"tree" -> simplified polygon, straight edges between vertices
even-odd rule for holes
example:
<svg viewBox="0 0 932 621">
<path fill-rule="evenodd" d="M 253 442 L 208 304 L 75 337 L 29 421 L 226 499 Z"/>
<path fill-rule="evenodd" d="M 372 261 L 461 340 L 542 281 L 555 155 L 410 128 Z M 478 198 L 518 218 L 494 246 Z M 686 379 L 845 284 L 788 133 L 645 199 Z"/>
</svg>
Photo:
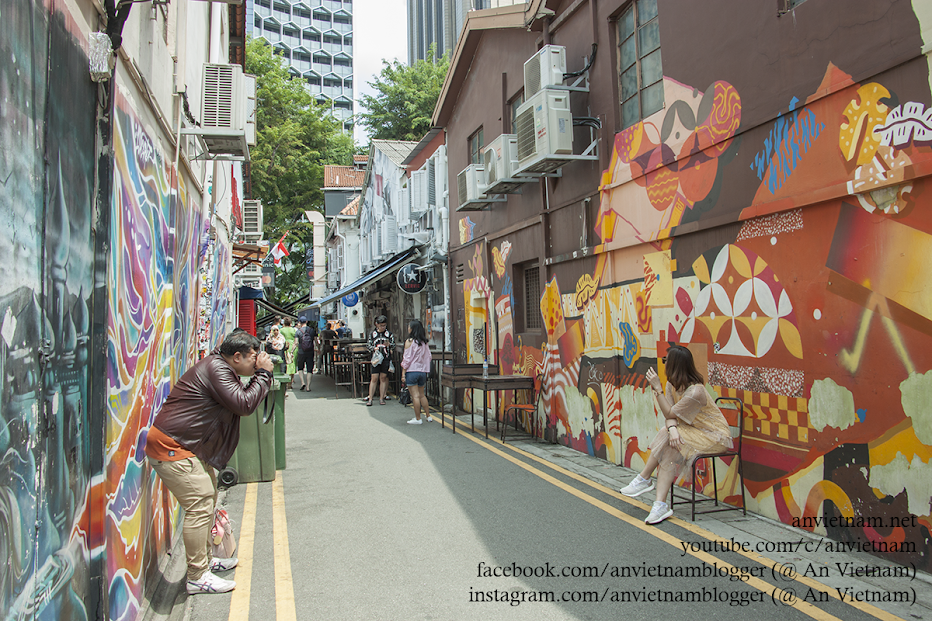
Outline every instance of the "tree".
<svg viewBox="0 0 932 621">
<path fill-rule="evenodd" d="M 355 148 L 352 137 L 342 132 L 340 123 L 314 101 L 302 79 L 291 74 L 283 59 L 276 55 L 268 44 L 261 40 L 249 39 L 246 45 L 246 72 L 256 76 L 256 117 L 257 145 L 250 150 L 252 195 L 264 203 L 264 236 L 274 245 L 287 230 L 285 244 L 291 254 L 283 259 L 281 270 L 276 276 L 275 302 L 285 304 L 307 295 L 309 286 L 305 265 L 305 249 L 312 246 L 312 230 L 303 214 L 305 210 L 323 210 L 323 166 L 327 164 L 352 165 L 352 154 Z"/>
<path fill-rule="evenodd" d="M 435 47 L 431 46 L 426 60 L 418 60 L 410 67 L 398 61 L 391 63 L 383 59 L 383 66 L 379 76 L 368 85 L 377 91 L 377 96 L 363 94 L 360 103 L 366 111 L 357 116 L 368 130 L 371 138 L 378 139 L 418 141 L 430 130 L 433 111 L 440 94 L 450 62 L 449 53 L 439 59 L 435 59 Z"/>
</svg>

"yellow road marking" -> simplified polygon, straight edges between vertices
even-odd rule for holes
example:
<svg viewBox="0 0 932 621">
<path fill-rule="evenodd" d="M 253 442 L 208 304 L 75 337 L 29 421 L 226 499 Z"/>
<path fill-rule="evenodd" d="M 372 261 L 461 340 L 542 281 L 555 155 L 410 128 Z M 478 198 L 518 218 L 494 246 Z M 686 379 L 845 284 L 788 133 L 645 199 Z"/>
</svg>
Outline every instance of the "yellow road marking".
<svg viewBox="0 0 932 621">
<path fill-rule="evenodd" d="M 249 483 L 246 488 L 244 509 L 240 527 L 240 533 L 237 545 L 237 552 L 238 563 L 234 576 L 237 586 L 231 595 L 229 621 L 248 621 L 251 592 L 251 581 L 254 546 L 255 522 L 258 485 L 254 483 Z"/>
<path fill-rule="evenodd" d="M 464 437 L 513 463 L 544 480 L 619 519 L 682 551 L 681 540 L 639 520 L 525 463 L 476 437 L 462 433 Z M 634 506 L 642 508 L 641 504 L 611 489 L 515 447 L 504 444 L 510 450 L 549 467 L 557 472 Z M 797 599 L 790 605 L 815 619 L 841 621 L 832 615 L 810 604 Z M 894 621 L 902 618 L 865 603 L 840 600 L 884 621 Z M 669 518 L 672 522 L 702 537 L 721 542 L 729 541 L 711 532 L 677 518 Z M 785 591 L 753 576 L 746 584 L 779 598 Z M 794 580 L 840 599 L 834 589 L 809 578 L 797 575 Z M 721 567 L 734 567 L 707 553 L 690 551 L 689 554 L 709 564 L 716 563 Z M 739 551 L 742 555 L 767 567 L 773 567 L 775 562 L 756 553 Z M 502 444 L 500 440 L 489 438 L 493 442 Z M 438 416 L 447 416 L 438 412 Z"/>
<path fill-rule="evenodd" d="M 296 613 L 289 547 L 282 476 L 280 472 L 276 472 L 276 477 L 273 483 L 272 491 L 273 499 L 273 539 L 275 578 L 276 608 L 276 621 L 296 621 Z"/>
</svg>

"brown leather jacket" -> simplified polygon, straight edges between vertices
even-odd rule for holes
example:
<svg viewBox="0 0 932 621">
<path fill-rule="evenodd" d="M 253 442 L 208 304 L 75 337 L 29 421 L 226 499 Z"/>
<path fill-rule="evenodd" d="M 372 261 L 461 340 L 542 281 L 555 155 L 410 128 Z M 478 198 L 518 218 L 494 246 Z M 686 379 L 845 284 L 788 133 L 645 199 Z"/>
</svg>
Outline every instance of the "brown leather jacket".
<svg viewBox="0 0 932 621">
<path fill-rule="evenodd" d="M 258 370 L 245 387 L 241 382 L 239 376 L 220 354 L 215 352 L 199 361 L 178 380 L 155 419 L 153 425 L 204 461 L 217 469 L 223 469 L 238 445 L 240 417 L 252 414 L 269 392 L 273 378 L 271 373 L 263 369 Z"/>
</svg>

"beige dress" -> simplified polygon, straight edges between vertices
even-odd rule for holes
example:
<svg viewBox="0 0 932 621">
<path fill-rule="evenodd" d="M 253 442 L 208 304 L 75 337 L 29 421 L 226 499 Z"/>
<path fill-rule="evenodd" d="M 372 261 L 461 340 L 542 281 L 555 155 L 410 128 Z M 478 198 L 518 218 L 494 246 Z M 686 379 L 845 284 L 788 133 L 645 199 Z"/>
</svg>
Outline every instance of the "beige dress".
<svg viewBox="0 0 932 621">
<path fill-rule="evenodd" d="M 733 448 L 733 442 L 728 424 L 724 416 L 702 385 L 696 384 L 689 387 L 680 395 L 668 381 L 664 395 L 673 403 L 672 412 L 678 419 L 677 429 L 684 443 L 678 450 L 670 446 L 668 431 L 662 428 L 648 447 L 658 460 L 660 469 L 674 468 L 679 471 L 678 482 L 690 483 L 692 476 L 692 464 L 699 454 L 719 452 Z"/>
</svg>

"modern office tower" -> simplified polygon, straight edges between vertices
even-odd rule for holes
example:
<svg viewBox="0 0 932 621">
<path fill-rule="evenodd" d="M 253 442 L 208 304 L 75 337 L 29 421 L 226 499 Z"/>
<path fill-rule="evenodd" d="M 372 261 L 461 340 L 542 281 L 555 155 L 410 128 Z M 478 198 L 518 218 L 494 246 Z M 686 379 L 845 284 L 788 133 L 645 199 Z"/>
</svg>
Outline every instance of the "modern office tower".
<svg viewBox="0 0 932 621">
<path fill-rule="evenodd" d="M 246 0 L 247 12 L 247 33 L 253 37 L 265 39 L 287 60 L 293 74 L 302 77 L 319 104 L 332 110 L 333 116 L 341 121 L 344 131 L 352 132 L 354 107 L 353 92 L 353 0 Z"/>
<path fill-rule="evenodd" d="M 522 3 L 522 0 L 407 0 L 408 20 L 408 64 L 412 65 L 418 60 L 424 60 L 431 45 L 436 45 L 437 58 L 448 52 L 452 55 L 469 11 L 486 9 Z"/>
</svg>

